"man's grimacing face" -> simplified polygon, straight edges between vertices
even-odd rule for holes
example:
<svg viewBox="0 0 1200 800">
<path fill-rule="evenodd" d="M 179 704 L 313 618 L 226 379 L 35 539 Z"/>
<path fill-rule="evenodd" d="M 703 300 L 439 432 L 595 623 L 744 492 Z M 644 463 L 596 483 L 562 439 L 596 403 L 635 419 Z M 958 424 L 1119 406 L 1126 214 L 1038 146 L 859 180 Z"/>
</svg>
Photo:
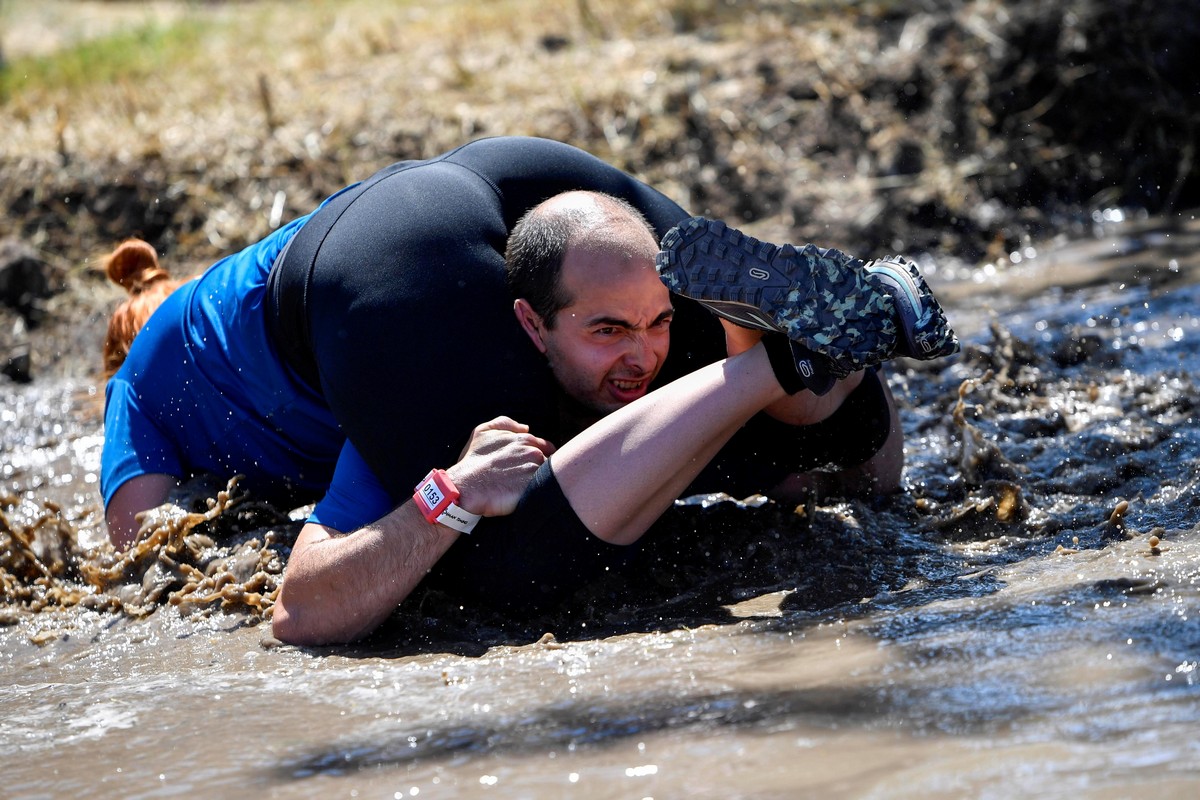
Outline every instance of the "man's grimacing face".
<svg viewBox="0 0 1200 800">
<path fill-rule="evenodd" d="M 659 280 L 652 259 L 643 255 L 622 256 L 615 248 L 575 246 L 567 251 L 560 277 L 560 290 L 571 301 L 557 313 L 552 329 L 528 308 L 523 314 L 518 300 L 517 314 L 537 348 L 546 355 L 553 374 L 568 395 L 599 415 L 607 414 L 645 395 L 661 368 L 669 350 L 669 327 L 673 312 L 668 291 Z"/>
</svg>

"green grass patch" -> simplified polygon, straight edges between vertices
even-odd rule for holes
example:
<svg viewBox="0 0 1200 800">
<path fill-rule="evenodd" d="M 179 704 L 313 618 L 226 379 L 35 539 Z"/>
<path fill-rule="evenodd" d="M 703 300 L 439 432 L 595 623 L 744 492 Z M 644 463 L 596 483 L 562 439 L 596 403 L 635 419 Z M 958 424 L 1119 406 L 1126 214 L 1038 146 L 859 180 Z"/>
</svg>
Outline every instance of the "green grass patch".
<svg viewBox="0 0 1200 800">
<path fill-rule="evenodd" d="M 72 47 L 44 56 L 16 58 L 0 67 L 0 102 L 5 102 L 27 91 L 62 90 L 73 92 L 121 80 L 143 78 L 181 65 L 193 55 L 213 23 L 203 20 L 190 18 L 169 25 L 149 24 L 103 37 L 82 41 Z"/>
</svg>

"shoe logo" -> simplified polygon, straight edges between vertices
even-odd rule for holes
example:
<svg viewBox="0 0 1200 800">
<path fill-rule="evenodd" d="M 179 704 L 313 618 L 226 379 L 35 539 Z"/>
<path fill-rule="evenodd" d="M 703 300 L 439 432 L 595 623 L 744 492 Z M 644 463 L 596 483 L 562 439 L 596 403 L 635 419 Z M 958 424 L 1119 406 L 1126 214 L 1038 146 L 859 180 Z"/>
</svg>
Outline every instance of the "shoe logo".
<svg viewBox="0 0 1200 800">
<path fill-rule="evenodd" d="M 815 372 L 813 365 L 811 360 L 806 359 L 804 360 L 798 360 L 796 363 L 801 376 L 805 378 L 812 378 Z"/>
<path fill-rule="evenodd" d="M 748 270 L 750 277 L 760 280 L 767 280 L 771 277 L 769 272 L 760 268 L 755 267 Z"/>
</svg>

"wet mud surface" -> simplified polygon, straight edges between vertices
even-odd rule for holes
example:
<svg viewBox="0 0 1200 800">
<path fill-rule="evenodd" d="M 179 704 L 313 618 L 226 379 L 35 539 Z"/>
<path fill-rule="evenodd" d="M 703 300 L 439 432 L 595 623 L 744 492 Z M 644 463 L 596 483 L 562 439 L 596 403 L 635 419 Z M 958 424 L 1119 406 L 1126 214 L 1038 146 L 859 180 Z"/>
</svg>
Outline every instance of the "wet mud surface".
<svg viewBox="0 0 1200 800">
<path fill-rule="evenodd" d="M 55 775 L 25 758 L 16 786 L 76 788 L 102 763 L 109 786 L 148 795 L 182 787 L 256 786 L 282 797 L 362 788 L 375 796 L 491 788 L 505 796 L 555 796 L 578 783 L 592 795 L 783 796 L 800 789 L 856 796 L 1009 796 L 1055 783 L 1063 792 L 1190 791 L 1200 784 L 1193 730 L 1199 718 L 1200 436 L 1197 426 L 1200 306 L 1195 223 L 1186 217 L 1176 225 L 1128 224 L 1099 238 L 1046 249 L 1005 282 L 940 276 L 965 348 L 942 364 L 898 364 L 889 377 L 902 408 L 908 463 L 904 493 L 872 502 L 809 503 L 795 509 L 713 496 L 681 504 L 635 570 L 582 590 L 567 608 L 534 620 L 510 621 L 436 593 L 417 593 L 374 637 L 354 647 L 306 650 L 277 645 L 266 623 L 298 522 L 218 481 L 194 483 L 147 521 L 138 547 L 118 555 L 105 544 L 94 492 L 101 434 L 85 387 L 66 378 L 56 386 L 5 386 L 6 406 L 34 423 L 4 426 L 2 519 L 4 604 L 0 609 L 6 716 L 0 735 L 5 756 L 71 751 L 85 771 L 55 757 Z M 165 748 L 157 738 L 175 729 L 204 731 Z M 1034 278 L 1053 267 L 1057 285 L 1037 287 Z"/>
</svg>

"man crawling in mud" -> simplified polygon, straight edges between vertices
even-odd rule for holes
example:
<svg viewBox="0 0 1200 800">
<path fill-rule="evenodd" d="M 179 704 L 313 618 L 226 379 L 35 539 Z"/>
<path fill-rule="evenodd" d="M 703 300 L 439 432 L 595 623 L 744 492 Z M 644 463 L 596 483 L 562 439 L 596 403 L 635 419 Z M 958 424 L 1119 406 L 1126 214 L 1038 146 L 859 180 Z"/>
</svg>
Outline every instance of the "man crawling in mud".
<svg viewBox="0 0 1200 800">
<path fill-rule="evenodd" d="M 257 497 L 294 504 L 317 501 L 295 543 L 273 614 L 274 635 L 295 644 L 342 642 L 368 635 L 423 581 L 515 614 L 546 609 L 583 583 L 636 557 L 637 543 L 679 496 L 712 491 L 786 498 L 805 488 L 847 494 L 890 492 L 899 486 L 903 447 L 894 405 L 877 365 L 896 355 L 933 359 L 954 352 L 958 343 L 916 268 L 899 257 L 867 264 L 837 251 L 759 243 L 718 222 L 691 217 L 664 196 L 604 162 L 566 145 L 539 139 L 499 138 L 476 141 L 433 159 L 398 163 L 332 196 L 316 209 L 170 292 L 120 357 L 131 334 L 110 336 L 115 373 L 107 384 L 102 486 L 111 541 L 125 547 L 137 536 L 136 513 L 161 504 L 179 481 L 197 473 L 240 474 Z M 124 261 L 118 248 L 109 271 Z"/>
</svg>

